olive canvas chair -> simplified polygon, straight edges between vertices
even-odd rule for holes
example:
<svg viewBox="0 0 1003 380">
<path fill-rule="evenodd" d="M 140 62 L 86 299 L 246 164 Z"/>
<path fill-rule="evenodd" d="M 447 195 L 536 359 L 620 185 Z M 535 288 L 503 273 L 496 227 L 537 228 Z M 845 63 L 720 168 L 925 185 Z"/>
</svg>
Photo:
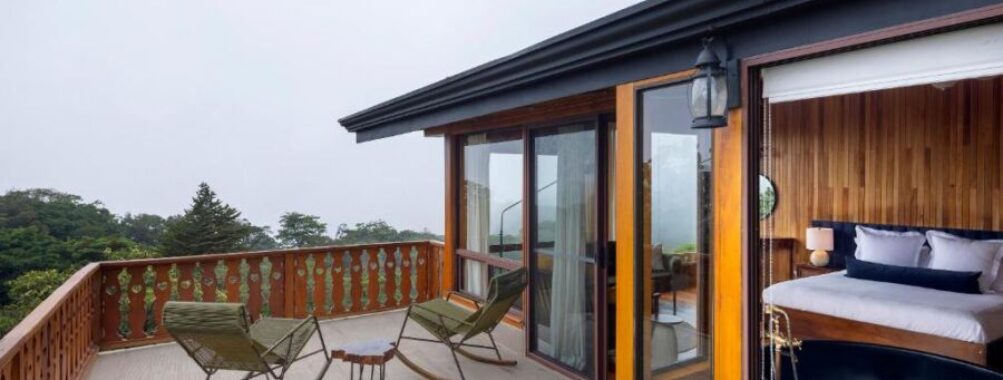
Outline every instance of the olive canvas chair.
<svg viewBox="0 0 1003 380">
<path fill-rule="evenodd" d="M 317 318 L 311 316 L 305 319 L 263 318 L 251 325 L 244 304 L 235 303 L 180 302 L 166 302 L 163 313 L 163 322 L 167 331 L 206 374 L 206 380 L 220 370 L 247 371 L 246 379 L 263 375 L 267 378 L 283 379 L 293 363 L 318 353 L 324 356 L 325 364 L 317 378 L 321 378 L 331 364 Z M 303 349 L 315 332 L 320 337 L 322 349 L 301 355 Z"/>
<path fill-rule="evenodd" d="M 465 379 L 457 354 L 462 355 L 476 361 L 499 365 L 513 366 L 517 364 L 515 360 L 503 360 L 492 333 L 514 303 L 519 299 L 527 285 L 528 277 L 526 268 L 521 268 L 496 276 L 490 280 L 488 294 L 483 305 L 478 305 L 478 309 L 473 311 L 461 307 L 449 302 L 450 294 L 444 299 L 436 299 L 413 305 L 409 307 L 396 344 L 401 362 L 428 378 L 439 378 L 419 367 L 399 353 L 400 341 L 405 339 L 446 344 L 452 355 L 461 379 Z M 436 340 L 404 335 L 408 320 L 412 320 L 429 332 Z M 467 352 L 464 347 L 494 350 L 497 360 Z M 486 334 L 492 345 L 473 344 L 468 341 L 481 334 Z"/>
</svg>

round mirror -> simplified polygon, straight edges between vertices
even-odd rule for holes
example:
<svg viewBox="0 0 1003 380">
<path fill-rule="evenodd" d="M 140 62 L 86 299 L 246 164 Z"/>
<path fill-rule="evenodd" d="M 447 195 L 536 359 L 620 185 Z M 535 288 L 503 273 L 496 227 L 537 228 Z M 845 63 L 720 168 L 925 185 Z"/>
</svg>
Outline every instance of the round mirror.
<svg viewBox="0 0 1003 380">
<path fill-rule="evenodd" d="M 774 211 L 776 207 L 776 198 L 777 196 L 775 186 L 772 180 L 764 175 L 759 175 L 759 201 L 760 219 L 767 219 Z"/>
</svg>

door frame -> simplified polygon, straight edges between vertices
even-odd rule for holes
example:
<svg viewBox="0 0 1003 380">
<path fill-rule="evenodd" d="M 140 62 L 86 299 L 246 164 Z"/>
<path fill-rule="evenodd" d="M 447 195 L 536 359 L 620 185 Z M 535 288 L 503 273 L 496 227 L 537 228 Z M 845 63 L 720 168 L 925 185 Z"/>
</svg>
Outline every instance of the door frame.
<svg viewBox="0 0 1003 380">
<path fill-rule="evenodd" d="M 606 309 L 608 299 L 604 285 L 608 275 L 607 266 L 610 254 L 605 243 L 613 237 L 608 232 L 609 219 L 608 144 L 609 123 L 614 120 L 612 109 L 600 108 L 594 111 L 528 122 L 502 125 L 485 128 L 467 128 L 445 133 L 446 163 L 446 206 L 447 236 L 444 269 L 443 288 L 456 292 L 461 297 L 453 297 L 459 302 L 473 307 L 473 296 L 459 290 L 463 266 L 456 264 L 457 258 L 472 259 L 481 259 L 457 248 L 462 230 L 460 213 L 462 209 L 461 201 L 463 156 L 461 140 L 465 135 L 502 130 L 521 131 L 523 154 L 522 227 L 523 233 L 521 265 L 532 271 L 531 244 L 534 238 L 531 224 L 533 220 L 531 202 L 533 189 L 532 166 L 532 144 L 533 130 L 575 123 L 589 123 L 596 133 L 597 175 L 597 243 L 596 252 L 596 286 L 593 297 L 596 307 L 594 330 L 594 379 L 604 379 L 608 370 L 607 352 L 609 348 Z M 524 330 L 524 355 L 570 378 L 586 380 L 591 379 L 531 350 L 532 340 L 529 327 L 532 323 L 532 295 L 533 281 L 530 277 L 530 284 L 524 292 L 522 312 L 506 315 L 506 322 L 521 324 Z M 487 264 L 507 269 L 514 263 L 486 262 Z"/>
<path fill-rule="evenodd" d="M 525 207 L 524 216 L 524 261 L 530 274 L 530 282 L 527 290 L 528 296 L 524 302 L 525 318 L 526 355 L 567 376 L 578 379 L 605 379 L 608 366 L 607 359 L 608 348 L 607 343 L 606 288 L 608 273 L 607 267 L 609 253 L 607 249 L 610 237 L 608 231 L 609 220 L 608 181 L 608 123 L 612 118 L 609 113 L 596 113 L 585 116 L 528 125 L 524 130 L 524 184 L 523 199 Z M 534 139 L 538 130 L 574 124 L 586 124 L 595 133 L 596 185 L 596 230 L 595 247 L 594 282 L 592 298 L 595 316 L 593 324 L 593 375 L 589 377 L 533 350 L 535 340 L 534 317 L 532 310 L 535 282 L 532 275 L 535 269 L 535 254 L 531 249 L 536 239 L 535 232 L 536 223 L 535 194 L 536 189 L 535 170 Z"/>
<path fill-rule="evenodd" d="M 760 170 L 760 147 L 765 103 L 762 98 L 761 69 L 771 66 L 775 66 L 794 61 L 841 53 L 848 51 L 991 23 L 1003 21 L 1003 5 L 992 5 L 967 11 L 899 25 L 755 56 L 743 59 L 741 66 L 743 115 L 748 121 L 742 137 L 743 152 L 743 201 L 751 205 L 758 204 L 758 174 Z M 761 350 L 759 343 L 761 338 L 759 326 L 762 321 L 760 310 L 762 306 L 757 283 L 763 274 L 759 265 L 762 259 L 759 241 L 760 227 L 758 207 L 747 207 L 744 211 L 742 250 L 744 254 L 742 276 L 746 291 L 743 295 L 744 322 L 743 327 L 745 342 L 743 346 L 747 353 L 743 355 L 744 379 L 758 379 Z"/>
</svg>

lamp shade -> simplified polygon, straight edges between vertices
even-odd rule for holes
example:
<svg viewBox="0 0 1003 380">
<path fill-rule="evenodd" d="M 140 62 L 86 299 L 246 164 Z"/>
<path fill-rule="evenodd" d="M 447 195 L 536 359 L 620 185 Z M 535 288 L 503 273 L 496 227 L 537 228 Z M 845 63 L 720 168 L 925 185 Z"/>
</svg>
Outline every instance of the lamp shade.
<svg viewBox="0 0 1003 380">
<path fill-rule="evenodd" d="M 834 249 L 834 243 L 833 230 L 830 228 L 825 228 L 814 227 L 806 229 L 806 248 L 809 250 L 821 250 L 830 251 Z"/>
</svg>

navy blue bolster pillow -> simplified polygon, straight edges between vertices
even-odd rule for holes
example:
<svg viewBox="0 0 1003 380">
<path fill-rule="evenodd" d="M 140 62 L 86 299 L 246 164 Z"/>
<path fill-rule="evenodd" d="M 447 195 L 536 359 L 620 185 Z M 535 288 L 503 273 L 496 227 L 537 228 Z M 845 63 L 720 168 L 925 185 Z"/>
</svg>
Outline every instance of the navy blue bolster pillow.
<svg viewBox="0 0 1003 380">
<path fill-rule="evenodd" d="M 939 270 L 925 268 L 897 266 L 882 264 L 859 260 L 849 256 L 846 259 L 846 276 L 852 278 L 909 285 L 960 293 L 977 294 L 981 293 L 978 282 L 981 272 L 970 272 Z"/>
</svg>

